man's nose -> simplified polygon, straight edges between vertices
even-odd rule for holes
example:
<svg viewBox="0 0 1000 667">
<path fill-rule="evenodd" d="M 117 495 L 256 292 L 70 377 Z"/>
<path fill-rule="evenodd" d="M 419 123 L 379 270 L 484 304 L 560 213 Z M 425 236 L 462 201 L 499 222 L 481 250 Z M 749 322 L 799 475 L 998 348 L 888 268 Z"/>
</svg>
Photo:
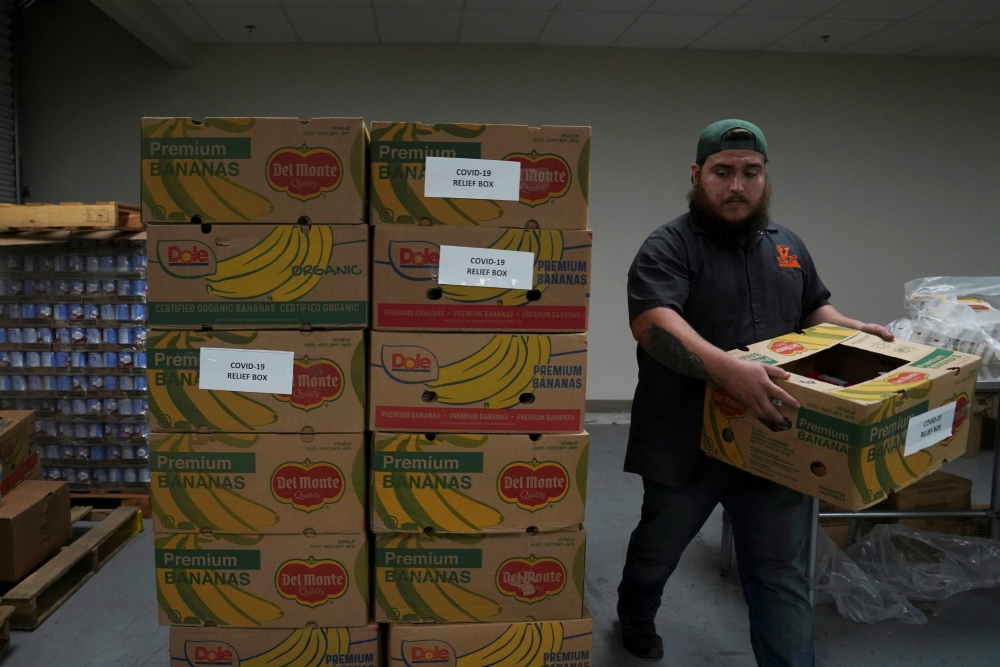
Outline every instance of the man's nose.
<svg viewBox="0 0 1000 667">
<path fill-rule="evenodd" d="M 738 193 L 744 191 L 744 184 L 741 175 L 737 174 L 731 179 L 729 187 L 730 191 Z"/>
</svg>

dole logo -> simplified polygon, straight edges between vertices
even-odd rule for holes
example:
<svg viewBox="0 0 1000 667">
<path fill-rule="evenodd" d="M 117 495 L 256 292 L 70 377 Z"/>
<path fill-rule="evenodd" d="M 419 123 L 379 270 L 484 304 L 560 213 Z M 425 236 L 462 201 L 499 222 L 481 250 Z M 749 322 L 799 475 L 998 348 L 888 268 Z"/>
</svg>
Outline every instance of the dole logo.
<svg viewBox="0 0 1000 667">
<path fill-rule="evenodd" d="M 439 367 L 438 361 L 432 352 L 426 348 L 415 346 L 383 346 L 381 353 L 382 367 L 389 376 L 398 382 L 410 384 L 421 384 L 438 379 Z"/>
<path fill-rule="evenodd" d="M 266 167 L 266 175 L 268 182 L 272 188 L 304 202 L 336 189 L 342 183 L 343 171 L 342 162 L 334 152 L 326 148 L 311 148 L 304 144 L 298 148 L 286 147 L 276 150 L 269 158 Z"/>
<path fill-rule="evenodd" d="M 344 475 L 336 465 L 328 462 L 312 462 L 307 459 L 303 462 L 288 462 L 281 465 L 273 472 L 271 480 L 271 490 L 275 499 L 296 509 L 309 513 L 323 508 L 340 500 L 344 493 L 345 485 Z"/>
<path fill-rule="evenodd" d="M 514 462 L 506 466 L 499 474 L 497 484 L 498 493 L 505 502 L 514 504 L 521 509 L 533 512 L 543 509 L 562 500 L 569 490 L 569 476 L 567 470 L 558 462 L 540 462 L 534 459 L 530 462 Z"/>
<path fill-rule="evenodd" d="M 230 644 L 219 642 L 195 641 L 186 641 L 184 649 L 188 664 L 195 666 L 217 666 L 238 667 L 241 661 L 235 649 Z"/>
<path fill-rule="evenodd" d="M 566 582 L 566 570 L 562 563 L 556 559 L 549 557 L 538 558 L 532 555 L 527 558 L 510 558 L 498 568 L 496 576 L 496 586 L 503 595 L 512 597 L 521 602 L 531 604 L 559 594 L 564 589 Z"/>
<path fill-rule="evenodd" d="M 778 339 L 780 340 L 774 340 L 768 345 L 768 349 L 778 354 L 786 356 L 792 356 L 803 352 L 808 349 L 800 343 L 792 341 Z"/>
<path fill-rule="evenodd" d="M 434 279 L 434 273 L 439 266 L 440 250 L 438 245 L 423 241 L 416 240 L 412 241 L 392 241 L 389 245 L 389 263 L 397 274 L 406 279 L 417 281 L 425 281 Z"/>
<path fill-rule="evenodd" d="M 202 277 L 216 272 L 216 258 L 211 247 L 201 242 L 193 240 L 162 240 L 157 243 L 157 261 L 163 270 L 170 275 L 182 279 Z"/>
<path fill-rule="evenodd" d="M 562 157 L 554 154 L 541 154 L 533 150 L 530 154 L 520 153 L 510 154 L 502 159 L 506 161 L 514 161 L 521 164 L 519 201 L 532 207 L 537 206 L 564 195 L 568 192 L 572 179 L 570 167 Z"/>
<path fill-rule="evenodd" d="M 307 560 L 295 559 L 287 561 L 278 568 L 275 577 L 275 585 L 278 592 L 284 598 L 295 601 L 303 606 L 316 607 L 343 596 L 348 587 L 349 581 L 347 571 L 339 562 L 329 559 L 318 560 L 311 556 Z"/>
<path fill-rule="evenodd" d="M 896 373 L 885 380 L 886 383 L 897 385 L 903 385 L 916 383 L 926 380 L 929 376 L 925 373 L 913 371 L 903 371 L 905 372 Z"/>
<path fill-rule="evenodd" d="M 401 644 L 404 664 L 409 667 L 432 665 L 436 667 L 455 667 L 457 663 L 456 655 L 452 646 L 445 642 L 437 640 L 404 640 Z"/>
<path fill-rule="evenodd" d="M 745 405 L 744 405 L 734 397 L 722 386 L 715 386 L 712 393 L 712 403 L 723 415 L 730 419 L 739 418 L 746 416 L 748 411 Z"/>
<path fill-rule="evenodd" d="M 340 398 L 344 389 L 344 375 L 338 364 L 328 359 L 319 359 L 311 360 L 307 355 L 295 360 L 293 370 L 293 390 L 291 395 L 273 395 L 276 399 L 288 402 L 294 407 L 307 411 L 321 407 Z"/>
</svg>

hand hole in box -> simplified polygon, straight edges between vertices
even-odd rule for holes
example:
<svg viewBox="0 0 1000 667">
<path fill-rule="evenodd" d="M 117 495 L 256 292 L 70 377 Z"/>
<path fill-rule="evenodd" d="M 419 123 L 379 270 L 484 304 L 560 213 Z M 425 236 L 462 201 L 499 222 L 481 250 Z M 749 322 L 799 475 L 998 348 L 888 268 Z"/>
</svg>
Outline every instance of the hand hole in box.
<svg viewBox="0 0 1000 667">
<path fill-rule="evenodd" d="M 522 393 L 519 398 L 519 402 L 523 404 L 529 404 L 534 403 L 535 399 L 535 395 L 532 393 Z"/>
<path fill-rule="evenodd" d="M 540 228 L 539 223 L 535 220 L 528 220 L 525 224 L 525 229 L 536 229 L 536 230 Z"/>
<path fill-rule="evenodd" d="M 433 402 L 437 400 L 437 395 L 435 391 L 425 390 L 420 397 L 423 402 Z"/>
<path fill-rule="evenodd" d="M 537 441 L 541 439 L 541 434 L 529 434 L 529 439 L 533 441 Z"/>
<path fill-rule="evenodd" d="M 724 428 L 722 431 L 722 437 L 725 442 L 732 443 L 734 440 L 734 436 L 733 431 L 729 428 Z"/>
<path fill-rule="evenodd" d="M 813 462 L 810 466 L 810 470 L 814 475 L 818 477 L 824 477 L 827 473 L 827 467 L 821 462 Z"/>
<path fill-rule="evenodd" d="M 422 217 L 418 222 L 418 226 L 433 226 L 433 222 L 427 217 Z"/>
<path fill-rule="evenodd" d="M 192 219 L 192 223 L 199 224 L 201 225 L 201 231 L 203 234 L 207 234 L 211 233 L 212 229 L 212 225 L 207 223 L 202 223 L 200 216 L 193 216 Z"/>
<path fill-rule="evenodd" d="M 427 290 L 427 298 L 430 300 L 440 300 L 443 295 L 442 289 L 438 288 L 431 288 Z"/>
<path fill-rule="evenodd" d="M 425 439 L 430 442 L 434 442 L 436 439 L 437 435 L 435 434 L 425 434 Z"/>
<path fill-rule="evenodd" d="M 527 301 L 537 301 L 541 298 L 542 294 L 538 289 L 532 289 L 527 291 L 526 296 Z"/>
<path fill-rule="evenodd" d="M 430 537 L 434 537 L 436 533 L 435 529 L 431 526 L 426 526 L 422 531 L 424 535 Z"/>
</svg>

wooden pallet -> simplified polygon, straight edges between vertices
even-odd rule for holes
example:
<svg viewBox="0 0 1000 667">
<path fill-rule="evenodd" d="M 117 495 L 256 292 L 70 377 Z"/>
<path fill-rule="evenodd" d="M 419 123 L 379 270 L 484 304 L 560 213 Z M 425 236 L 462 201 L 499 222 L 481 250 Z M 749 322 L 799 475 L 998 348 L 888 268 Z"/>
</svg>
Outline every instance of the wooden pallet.
<svg viewBox="0 0 1000 667">
<path fill-rule="evenodd" d="M 0 598 L 0 604 L 13 606 L 14 610 L 10 618 L 10 628 L 17 630 L 32 630 L 36 628 L 78 590 L 109 560 L 143 529 L 142 515 L 137 507 L 119 507 L 78 539 L 63 549 Z M 84 510 L 77 510 L 78 514 L 89 514 Z"/>
<path fill-rule="evenodd" d="M 0 655 L 6 650 L 10 644 L 10 620 L 14 612 L 14 608 L 10 606 L 0 606 Z"/>
<path fill-rule="evenodd" d="M 92 204 L 76 202 L 65 202 L 58 204 L 0 204 L 0 228 L 19 230 L 32 229 L 52 229 L 56 228 L 77 230 L 90 229 L 120 229 L 140 231 L 144 229 L 139 207 L 115 202 L 99 202 Z"/>
<path fill-rule="evenodd" d="M 96 511 L 113 509 L 119 507 L 138 507 L 146 518 L 152 516 L 149 490 L 123 490 L 119 491 L 103 490 L 93 490 L 85 492 L 71 492 L 71 505 L 91 505 Z"/>
</svg>

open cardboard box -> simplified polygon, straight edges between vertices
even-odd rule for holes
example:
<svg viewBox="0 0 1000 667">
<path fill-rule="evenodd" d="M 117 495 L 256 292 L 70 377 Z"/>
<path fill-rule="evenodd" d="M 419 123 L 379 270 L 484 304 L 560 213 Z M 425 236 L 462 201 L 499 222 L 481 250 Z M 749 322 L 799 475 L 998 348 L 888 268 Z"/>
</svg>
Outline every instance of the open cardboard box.
<svg viewBox="0 0 1000 667">
<path fill-rule="evenodd" d="M 887 342 L 868 334 L 836 326 L 822 325 L 730 352 L 736 358 L 777 365 L 793 375 L 776 383 L 800 402 L 802 408 L 778 407 L 786 419 L 781 424 L 761 422 L 721 386 L 709 382 L 706 389 L 702 449 L 710 456 L 843 508 L 858 510 L 882 501 L 889 494 L 939 469 L 942 464 L 963 454 L 968 436 L 967 416 L 973 399 L 979 364 L 979 357 L 904 341 Z M 953 416 L 938 414 L 931 411 L 955 403 Z"/>
</svg>

